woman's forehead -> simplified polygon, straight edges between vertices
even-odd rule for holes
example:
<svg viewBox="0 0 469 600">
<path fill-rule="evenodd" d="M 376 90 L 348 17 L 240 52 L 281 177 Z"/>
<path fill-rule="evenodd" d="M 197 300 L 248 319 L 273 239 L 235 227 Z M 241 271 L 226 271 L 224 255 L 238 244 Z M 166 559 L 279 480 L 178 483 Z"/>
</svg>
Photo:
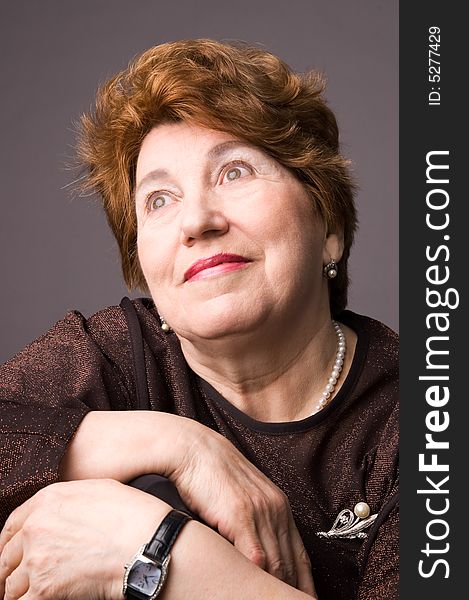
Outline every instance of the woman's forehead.
<svg viewBox="0 0 469 600">
<path fill-rule="evenodd" d="M 144 153 L 147 149 L 158 146 L 167 151 L 175 148 L 180 152 L 191 149 L 195 144 L 199 148 L 207 149 L 207 152 L 217 153 L 210 148 L 223 145 L 227 147 L 231 146 L 242 145 L 255 147 L 254 145 L 228 132 L 208 128 L 189 121 L 178 121 L 176 122 L 166 122 L 155 126 L 148 132 L 143 141 L 140 150 L 140 154 Z"/>
<path fill-rule="evenodd" d="M 259 147 L 230 133 L 207 128 L 184 121 L 173 123 L 166 123 L 155 126 L 145 137 L 142 143 L 138 157 L 136 179 L 138 188 L 151 173 L 153 179 L 170 175 L 179 163 L 189 164 L 206 163 L 211 163 L 237 152 L 247 153 L 276 163 L 274 159 L 268 155 Z"/>
</svg>

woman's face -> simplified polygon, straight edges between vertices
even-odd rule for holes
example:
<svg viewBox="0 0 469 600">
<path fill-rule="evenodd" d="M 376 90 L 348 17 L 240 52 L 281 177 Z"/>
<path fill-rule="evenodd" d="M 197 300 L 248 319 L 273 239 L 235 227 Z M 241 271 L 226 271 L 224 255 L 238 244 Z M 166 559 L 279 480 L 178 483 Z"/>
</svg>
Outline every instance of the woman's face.
<svg viewBox="0 0 469 600">
<path fill-rule="evenodd" d="M 309 310 L 328 312 L 327 284 L 322 276 L 322 266 L 332 258 L 339 259 L 337 236 L 326 237 L 323 224 L 315 214 L 311 200 L 302 184 L 286 169 L 262 150 L 226 133 L 183 122 L 158 125 L 145 136 L 138 158 L 135 195 L 138 226 L 138 253 L 141 267 L 158 310 L 177 334 L 188 339 L 212 339 L 226 335 L 255 331 L 270 319 L 275 327 Z"/>
</svg>

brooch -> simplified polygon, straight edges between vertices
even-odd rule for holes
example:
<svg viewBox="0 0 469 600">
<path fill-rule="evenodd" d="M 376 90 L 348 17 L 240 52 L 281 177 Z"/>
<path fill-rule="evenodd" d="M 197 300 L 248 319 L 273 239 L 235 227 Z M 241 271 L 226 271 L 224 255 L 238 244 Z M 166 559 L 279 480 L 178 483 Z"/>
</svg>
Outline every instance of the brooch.
<svg viewBox="0 0 469 600">
<path fill-rule="evenodd" d="M 353 513 L 350 509 L 345 509 L 341 511 L 335 520 L 330 530 L 326 532 L 317 532 L 318 537 L 331 538 L 344 538 L 348 539 L 359 538 L 366 538 L 367 534 L 364 530 L 369 528 L 375 520 L 378 514 L 370 515 L 370 508 L 368 504 L 364 502 L 360 502 L 355 505 Z"/>
</svg>

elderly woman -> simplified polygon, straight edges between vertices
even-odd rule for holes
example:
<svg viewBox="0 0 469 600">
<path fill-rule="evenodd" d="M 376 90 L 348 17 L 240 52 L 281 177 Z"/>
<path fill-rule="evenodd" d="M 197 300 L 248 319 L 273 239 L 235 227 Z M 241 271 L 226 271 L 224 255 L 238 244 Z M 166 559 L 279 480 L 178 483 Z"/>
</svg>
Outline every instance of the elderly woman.
<svg viewBox="0 0 469 600">
<path fill-rule="evenodd" d="M 357 220 L 347 162 L 339 153 L 337 122 L 322 97 L 323 84 L 318 74 L 297 75 L 276 57 L 262 50 L 198 40 L 163 44 L 145 52 L 99 91 L 95 113 L 83 118 L 79 152 L 89 171 L 88 185 L 98 191 L 121 252 L 124 276 L 128 286 L 144 288 L 152 298 L 122 302 L 87 319 L 73 311 L 3 367 L 1 381 L 1 496 L 0 598 L 147 599 L 288 598 L 351 599 L 395 598 L 397 591 L 397 336 L 384 325 L 346 310 L 347 262 Z M 146 474 L 165 477 L 146 491 L 141 478 L 133 486 L 125 485 Z"/>
</svg>

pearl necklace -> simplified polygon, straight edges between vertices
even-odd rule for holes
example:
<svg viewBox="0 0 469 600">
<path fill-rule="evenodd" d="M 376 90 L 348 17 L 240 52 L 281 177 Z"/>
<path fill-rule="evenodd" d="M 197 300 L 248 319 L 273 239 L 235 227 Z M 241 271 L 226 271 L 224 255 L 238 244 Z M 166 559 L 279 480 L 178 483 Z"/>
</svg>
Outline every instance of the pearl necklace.
<svg viewBox="0 0 469 600">
<path fill-rule="evenodd" d="M 319 401 L 316 406 L 316 412 L 324 408 L 331 398 L 334 391 L 343 366 L 346 349 L 345 335 L 337 322 L 333 320 L 332 323 L 336 333 L 338 341 L 336 356 L 331 374 L 327 384 L 323 392 Z"/>
</svg>

